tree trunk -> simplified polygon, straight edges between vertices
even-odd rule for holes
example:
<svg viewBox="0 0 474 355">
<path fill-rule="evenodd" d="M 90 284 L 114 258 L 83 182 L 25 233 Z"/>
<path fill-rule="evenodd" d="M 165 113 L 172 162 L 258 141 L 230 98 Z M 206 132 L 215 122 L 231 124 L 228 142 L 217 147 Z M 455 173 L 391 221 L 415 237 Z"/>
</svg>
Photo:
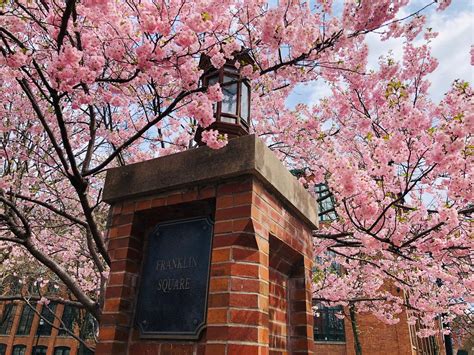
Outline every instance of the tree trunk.
<svg viewBox="0 0 474 355">
<path fill-rule="evenodd" d="M 349 306 L 350 317 L 351 323 L 354 339 L 354 347 L 356 355 L 362 355 L 362 350 L 359 338 L 359 334 L 357 324 L 355 309 L 355 307 L 353 303 L 352 302 Z"/>
<path fill-rule="evenodd" d="M 445 345 L 445 347 L 446 355 L 453 355 L 453 347 L 451 335 L 447 334 L 448 335 L 444 335 Z"/>
</svg>

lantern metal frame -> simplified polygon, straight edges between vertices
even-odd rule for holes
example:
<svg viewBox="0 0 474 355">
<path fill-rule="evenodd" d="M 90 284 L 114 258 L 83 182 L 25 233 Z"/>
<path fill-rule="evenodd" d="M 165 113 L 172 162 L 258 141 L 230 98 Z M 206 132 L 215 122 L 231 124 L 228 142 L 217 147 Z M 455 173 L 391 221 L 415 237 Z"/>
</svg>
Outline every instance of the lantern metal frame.
<svg viewBox="0 0 474 355">
<path fill-rule="evenodd" d="M 223 100 L 214 104 L 214 113 L 215 121 L 207 129 L 215 129 L 223 134 L 227 134 L 229 139 L 249 134 L 251 105 L 251 89 L 249 80 L 242 76 L 240 69 L 234 64 L 238 61 L 241 65 L 251 65 L 253 62 L 247 52 L 241 52 L 234 54 L 233 59 L 228 59 L 222 67 L 217 69 L 213 67 L 208 56 L 202 54 L 199 66 L 204 72 L 201 78 L 201 85 L 207 87 L 218 82 L 224 94 Z M 235 105 L 235 112 L 229 112 L 224 108 L 225 104 L 225 89 L 235 85 L 236 88 L 235 93 L 231 93 L 233 99 L 232 104 Z M 200 126 L 196 133 L 195 139 L 199 145 L 204 145 L 201 141 L 201 134 L 203 130 Z M 246 93 L 247 102 L 242 102 Z M 247 106 L 242 107 L 243 104 Z"/>
</svg>

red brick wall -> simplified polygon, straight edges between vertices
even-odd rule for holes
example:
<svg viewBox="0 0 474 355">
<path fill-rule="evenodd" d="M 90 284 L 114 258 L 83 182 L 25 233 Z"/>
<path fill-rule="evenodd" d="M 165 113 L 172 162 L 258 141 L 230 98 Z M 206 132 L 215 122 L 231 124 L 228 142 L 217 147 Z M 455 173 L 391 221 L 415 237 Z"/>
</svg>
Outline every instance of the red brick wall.
<svg viewBox="0 0 474 355">
<path fill-rule="evenodd" d="M 347 344 L 345 343 L 332 343 L 316 342 L 315 345 L 315 349 L 314 354 L 317 355 L 344 355 L 348 354 L 347 349 L 346 350 Z"/>
<path fill-rule="evenodd" d="M 269 349 L 271 354 L 273 353 L 277 354 L 282 351 L 287 351 L 289 346 L 288 341 L 289 331 L 288 327 L 289 323 L 288 291 L 289 277 L 273 268 L 270 268 L 270 281 L 269 304 Z"/>
<path fill-rule="evenodd" d="M 282 353 L 312 353 L 311 276 L 312 259 L 311 232 L 281 201 L 253 177 L 249 176 L 232 181 L 215 185 L 171 192 L 146 199 L 118 203 L 112 207 L 112 221 L 109 232 L 109 250 L 112 262 L 103 315 L 101 320 L 100 339 L 96 352 L 102 354 L 125 354 L 129 349 L 129 354 L 236 354 L 269 354 L 270 339 L 289 339 L 279 345 Z M 207 326 L 198 342 L 172 342 L 141 340 L 133 325 L 134 307 L 145 238 L 160 219 L 201 212 L 215 205 L 215 220 L 208 304 Z M 281 305 L 289 310 L 284 326 L 278 328 L 274 319 L 270 320 L 270 284 L 278 282 L 274 274 L 270 275 L 271 237 L 299 258 L 299 264 L 291 265 L 296 259 L 286 260 L 280 264 L 274 259 L 275 269 L 293 268 L 297 277 L 288 282 L 290 301 Z"/>
<path fill-rule="evenodd" d="M 403 313 L 400 315 L 401 321 L 395 325 L 388 325 L 382 322 L 372 315 L 364 314 L 360 314 L 356 316 L 359 328 L 361 345 L 364 352 L 369 355 L 374 354 L 372 355 L 383 353 L 388 354 L 411 355 L 411 343 L 408 330 L 408 325 L 406 321 L 406 317 Z M 351 332 L 349 338 L 353 337 Z"/>
<path fill-rule="evenodd" d="M 402 312 L 399 316 L 401 321 L 394 325 L 388 325 L 382 322 L 372 315 L 364 313 L 360 313 L 356 315 L 359 332 L 359 337 L 362 349 L 363 355 L 417 355 L 422 353 L 417 351 L 412 346 L 406 312 Z M 334 355 L 355 355 L 353 331 L 349 320 L 347 317 L 344 321 L 345 325 L 346 343 L 329 343 L 319 342 L 315 343 L 315 354 Z M 439 355 L 445 354 L 442 341 L 438 339 L 440 347 Z"/>
</svg>

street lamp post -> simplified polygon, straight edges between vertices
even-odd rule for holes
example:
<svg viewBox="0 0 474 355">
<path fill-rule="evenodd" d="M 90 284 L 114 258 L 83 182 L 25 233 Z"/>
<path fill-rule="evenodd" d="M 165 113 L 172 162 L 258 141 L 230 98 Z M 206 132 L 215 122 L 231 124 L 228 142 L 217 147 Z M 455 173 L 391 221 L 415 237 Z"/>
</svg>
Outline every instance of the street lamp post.
<svg viewBox="0 0 474 355">
<path fill-rule="evenodd" d="M 38 346 L 40 335 L 41 337 L 41 330 L 40 332 L 41 327 L 45 324 L 44 320 L 40 317 L 39 324 L 37 332 L 37 336 L 35 348 L 35 353 L 31 354 L 34 355 L 36 352 L 36 350 Z"/>
</svg>

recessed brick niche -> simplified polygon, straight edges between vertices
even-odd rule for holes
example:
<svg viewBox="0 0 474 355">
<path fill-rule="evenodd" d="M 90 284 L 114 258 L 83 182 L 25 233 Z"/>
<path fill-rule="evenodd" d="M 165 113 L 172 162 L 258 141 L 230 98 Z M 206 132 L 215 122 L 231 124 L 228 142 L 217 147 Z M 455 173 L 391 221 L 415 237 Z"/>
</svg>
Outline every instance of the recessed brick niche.
<svg viewBox="0 0 474 355">
<path fill-rule="evenodd" d="M 204 147 L 115 169 L 108 170 L 103 199 L 112 206 L 108 236 L 108 249 L 112 262 L 101 321 L 99 342 L 96 354 L 279 354 L 300 353 L 311 354 L 313 350 L 313 320 L 311 306 L 311 283 L 312 253 L 311 230 L 316 228 L 317 214 L 315 201 L 262 142 L 253 135 L 232 139 L 224 149 L 214 150 Z M 209 216 L 213 222 L 212 250 L 207 302 L 206 325 L 197 340 L 157 339 L 143 339 L 135 323 L 135 313 L 147 240 L 158 223 L 201 216 Z"/>
</svg>

